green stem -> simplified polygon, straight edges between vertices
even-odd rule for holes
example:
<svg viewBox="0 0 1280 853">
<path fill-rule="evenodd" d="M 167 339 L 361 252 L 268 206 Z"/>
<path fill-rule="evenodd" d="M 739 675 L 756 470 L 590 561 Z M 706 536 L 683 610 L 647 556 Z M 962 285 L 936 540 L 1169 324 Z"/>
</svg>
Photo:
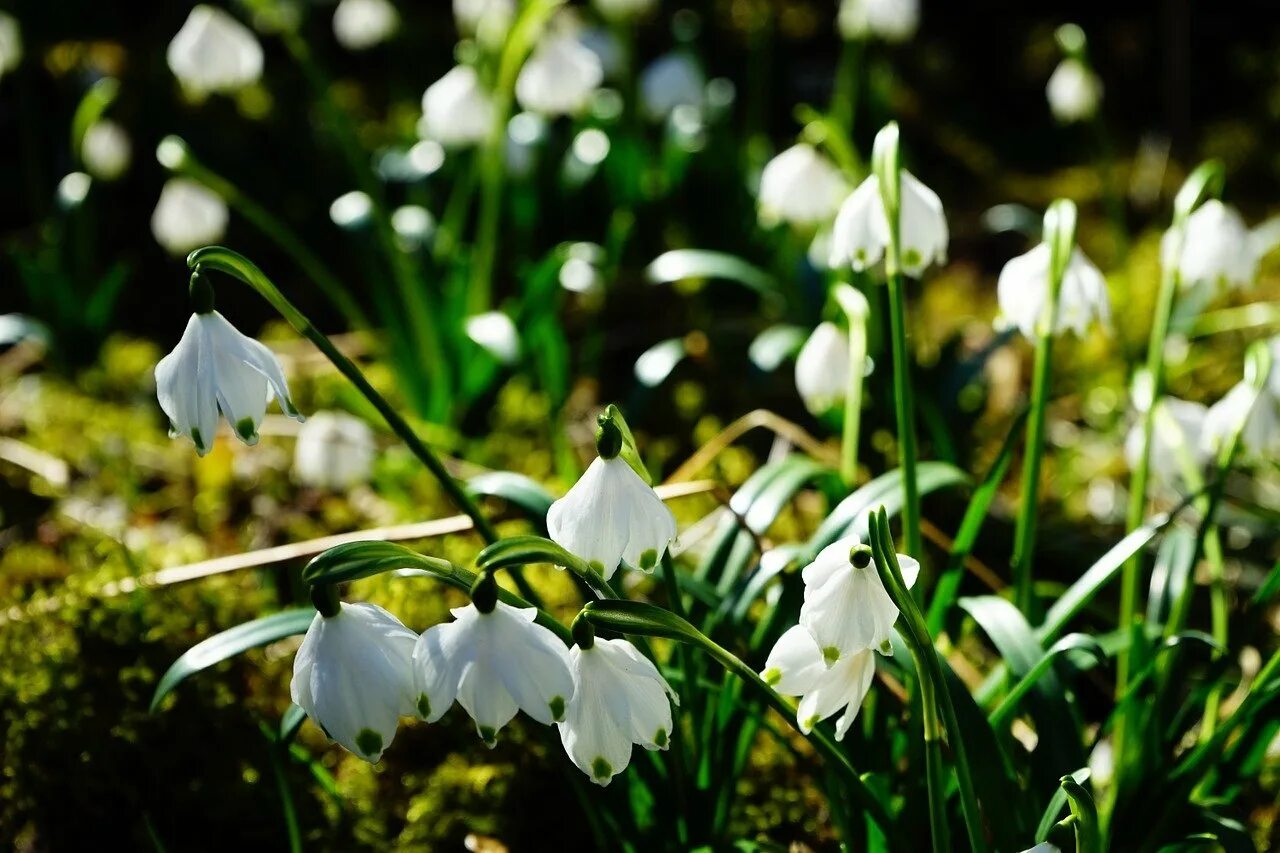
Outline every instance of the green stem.
<svg viewBox="0 0 1280 853">
<path fill-rule="evenodd" d="M 852 488 L 856 484 L 858 477 L 857 457 L 859 444 L 860 424 L 867 353 L 867 331 L 866 326 L 869 309 L 865 297 L 852 285 L 843 282 L 837 285 L 835 292 L 836 298 L 846 314 L 849 325 L 849 374 L 845 400 L 841 452 L 841 475 L 846 485 Z"/>
<path fill-rule="evenodd" d="M 920 500 L 917 476 L 917 454 L 915 428 L 914 400 L 910 372 L 910 360 L 906 342 L 905 303 L 905 290 L 903 277 L 897 266 L 898 247 L 896 236 L 890 249 L 893 260 L 892 267 L 886 264 L 890 313 L 896 420 L 898 429 L 899 461 L 903 474 L 904 501 L 901 514 L 903 522 L 906 553 L 923 562 L 923 550 L 920 525 Z"/>
</svg>

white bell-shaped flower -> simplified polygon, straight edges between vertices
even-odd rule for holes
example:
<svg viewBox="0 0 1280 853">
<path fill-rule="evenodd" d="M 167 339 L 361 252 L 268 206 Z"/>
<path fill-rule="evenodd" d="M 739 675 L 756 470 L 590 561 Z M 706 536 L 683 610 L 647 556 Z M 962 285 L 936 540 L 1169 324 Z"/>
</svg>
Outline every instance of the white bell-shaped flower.
<svg viewBox="0 0 1280 853">
<path fill-rule="evenodd" d="M 836 723 L 836 740 L 842 740 L 852 725 L 869 690 L 875 674 L 875 652 L 869 649 L 844 655 L 828 668 L 822 652 L 808 629 L 797 624 L 782 635 L 770 653 L 761 677 L 781 694 L 801 698 L 797 711 L 797 722 L 802 732 L 808 734 L 816 724 L 843 709 L 843 713 Z"/>
<path fill-rule="evenodd" d="M 354 754 L 372 763 L 377 762 L 396 734 L 400 717 L 415 714 L 413 655 L 418 635 L 404 626 L 396 617 L 377 605 L 341 603 L 339 612 L 329 618 L 317 613 L 296 654 L 290 691 L 292 700 L 335 741 Z"/>
<path fill-rule="evenodd" d="M 1246 461 L 1273 459 L 1280 455 L 1280 399 L 1267 387 L 1259 394 L 1246 382 L 1240 382 L 1208 409 L 1203 425 L 1202 444 L 1207 453 L 1217 454 L 1241 427 L 1239 454 Z"/>
<path fill-rule="evenodd" d="M 507 314 L 501 311 L 491 311 L 467 318 L 464 327 L 467 335 L 472 341 L 495 357 L 499 361 L 506 365 L 514 364 L 520 357 L 520 339 L 515 324 Z"/>
<path fill-rule="evenodd" d="M 761 172 L 758 200 L 761 222 L 781 221 L 800 226 L 813 226 L 829 222 L 841 208 L 841 204 L 849 194 L 849 185 L 838 167 L 827 157 L 809 144 L 801 143 L 789 148 L 772 158 Z"/>
<path fill-rule="evenodd" d="M 658 6 L 659 0 L 593 0 L 593 5 L 602 17 L 609 21 L 619 22 L 632 20 L 649 14 Z"/>
<path fill-rule="evenodd" d="M 338 491 L 346 490 L 369 479 L 375 452 L 373 432 L 365 421 L 342 412 L 316 412 L 301 426 L 295 446 L 293 474 L 297 481 L 310 487 Z"/>
<path fill-rule="evenodd" d="M 642 112 L 650 119 L 656 121 L 665 120 L 678 107 L 684 106 L 696 108 L 702 108 L 707 80 L 701 68 L 694 58 L 687 53 L 682 51 L 669 53 L 655 60 L 640 73 L 639 92 Z"/>
<path fill-rule="evenodd" d="M 1173 230 L 1166 232 L 1162 241 L 1162 262 L 1167 266 L 1177 263 L 1180 284 L 1185 290 L 1200 284 L 1220 289 L 1246 286 L 1253 283 L 1257 275 L 1259 256 L 1257 246 L 1244 220 L 1236 209 L 1216 199 L 1210 199 L 1202 204 L 1188 217 L 1179 258 L 1172 257 L 1177 243 Z"/>
<path fill-rule="evenodd" d="M 650 750 L 667 749 L 673 723 L 670 701 L 679 702 L 678 697 L 653 664 L 625 639 L 596 639 L 587 649 L 576 645 L 569 651 L 575 694 L 559 727 L 563 746 L 575 765 L 599 785 L 606 785 L 629 765 L 633 743 Z"/>
<path fill-rule="evenodd" d="M 603 80 L 603 70 L 599 57 L 579 42 L 575 35 L 566 29 L 552 34 L 542 40 L 525 63 L 518 76 L 515 91 L 517 99 L 522 108 L 546 115 L 570 115 L 580 113 Z"/>
<path fill-rule="evenodd" d="M 387 0 L 341 0 L 334 12 L 333 21 L 334 34 L 340 44 L 348 50 L 359 51 L 371 48 L 389 39 L 398 30 L 399 16 L 394 6 Z"/>
<path fill-rule="evenodd" d="M 474 36 L 483 31 L 486 37 L 499 40 L 507 33 L 515 17 L 516 5 L 515 0 L 453 0 L 453 10 L 458 29 L 464 36 Z"/>
<path fill-rule="evenodd" d="M 799 622 L 813 636 L 829 668 L 846 656 L 868 649 L 880 649 L 888 640 L 899 611 L 881 582 L 869 548 L 861 546 L 855 535 L 836 542 L 823 549 L 812 563 L 803 569 L 802 576 L 805 587 Z M 897 555 L 906 588 L 912 587 L 919 573 L 919 563 L 911 557 Z"/>
<path fill-rule="evenodd" d="M 889 223 L 880 190 L 878 177 L 872 174 L 841 205 L 833 228 L 831 264 L 833 268 L 850 265 L 858 272 L 879 263 L 889 244 Z M 904 169 L 900 174 L 900 252 L 903 272 L 918 278 L 930 264 L 945 262 L 949 236 L 945 214 L 940 200 L 936 194 Z"/>
<path fill-rule="evenodd" d="M 455 67 L 426 89 L 422 100 L 423 116 L 418 128 L 420 137 L 436 141 L 442 145 L 459 147 L 478 144 L 484 141 L 494 129 L 495 114 L 491 94 L 485 90 L 475 69 L 461 65 Z"/>
<path fill-rule="evenodd" d="M 173 178 L 165 182 L 151 220 L 151 226 L 154 237 L 161 246 L 173 255 L 183 255 L 197 248 L 217 242 L 224 236 L 229 217 L 227 205 L 221 197 L 201 184 L 186 178 Z"/>
<path fill-rule="evenodd" d="M 112 181 L 124 174 L 131 162 L 131 145 L 129 136 L 123 127 L 113 120 L 103 118 L 96 121 L 86 130 L 81 143 L 80 156 L 87 172 L 99 180 Z"/>
<path fill-rule="evenodd" d="M 168 46 L 167 61 L 172 72 L 186 88 L 196 93 L 230 92 L 256 83 L 261 77 L 263 65 L 263 51 L 254 33 L 221 8 L 202 4 L 194 7 L 180 30 Z"/>
<path fill-rule="evenodd" d="M 843 38 L 851 40 L 876 37 L 891 43 L 905 42 L 913 37 L 919 27 L 920 9 L 919 0 L 842 0 L 837 17 L 837 26 Z"/>
<path fill-rule="evenodd" d="M 0 77 L 7 73 L 12 72 L 20 64 L 23 54 L 23 46 L 20 27 L 17 19 L 8 13 L 0 11 Z"/>
<path fill-rule="evenodd" d="M 1102 95 L 1102 83 L 1094 72 L 1078 59 L 1070 57 L 1059 63 L 1046 84 L 1046 95 L 1051 111 L 1056 119 L 1064 124 L 1091 119 L 1096 114 Z"/>
<path fill-rule="evenodd" d="M 246 444 L 256 444 L 267 403 L 273 395 L 277 398 L 285 414 L 298 420 L 304 420 L 292 403 L 280 363 L 266 346 L 242 334 L 217 311 L 193 314 L 178 345 L 156 365 L 155 374 L 159 404 L 171 422 L 174 435 L 185 435 L 191 438 L 201 456 L 211 451 L 220 413 L 226 418 L 239 438 Z"/>
<path fill-rule="evenodd" d="M 998 300 L 1002 317 L 1017 328 L 1028 338 L 1036 339 L 1050 294 L 1051 249 L 1048 244 L 1042 243 L 1029 251 L 1007 262 L 998 279 Z M 1059 335 L 1068 330 L 1082 336 L 1094 320 L 1105 327 L 1110 322 L 1110 310 L 1105 278 L 1093 263 L 1077 248 L 1073 248 L 1061 282 L 1054 333 Z"/>
<path fill-rule="evenodd" d="M 809 411 L 816 415 L 824 413 L 843 401 L 847 395 L 850 366 L 850 348 L 848 335 L 834 323 L 827 321 L 818 325 L 802 347 L 796 360 L 795 371 L 796 388 Z"/>
<path fill-rule="evenodd" d="M 545 726 L 562 719 L 574 695 L 574 681 L 566 646 L 553 632 L 535 623 L 536 608 L 520 609 L 497 600 L 491 612 L 482 612 L 475 603 L 451 611 L 456 621 L 434 626 L 421 635 L 413 652 L 417 713 L 430 723 L 440 719 L 456 699 L 474 720 L 480 737 L 492 748 L 498 733 L 520 710 Z"/>
<path fill-rule="evenodd" d="M 1168 487 L 1175 487 L 1184 483 L 1184 465 L 1188 462 L 1198 471 L 1208 457 L 1208 451 L 1204 448 L 1202 436 L 1207 410 L 1202 404 L 1170 397 L 1157 401 L 1149 459 L 1149 470 L 1153 481 Z M 1142 451 L 1143 424 L 1140 419 L 1132 427 L 1127 435 L 1124 447 L 1125 458 L 1131 469 L 1136 467 Z"/>
</svg>

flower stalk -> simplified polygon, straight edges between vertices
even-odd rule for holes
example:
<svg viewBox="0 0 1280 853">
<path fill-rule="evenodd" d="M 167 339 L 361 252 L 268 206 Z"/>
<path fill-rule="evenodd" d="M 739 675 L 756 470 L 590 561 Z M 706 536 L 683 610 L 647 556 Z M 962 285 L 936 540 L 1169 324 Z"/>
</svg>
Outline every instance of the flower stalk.
<svg viewBox="0 0 1280 853">
<path fill-rule="evenodd" d="M 841 282 L 836 286 L 834 293 L 836 300 L 846 315 L 848 321 L 849 355 L 848 381 L 845 399 L 841 450 L 840 471 L 844 483 L 851 488 L 856 484 L 858 476 L 857 458 L 860 434 L 860 423 L 867 354 L 867 321 L 869 314 L 869 305 L 862 293 L 849 283 Z"/>
</svg>

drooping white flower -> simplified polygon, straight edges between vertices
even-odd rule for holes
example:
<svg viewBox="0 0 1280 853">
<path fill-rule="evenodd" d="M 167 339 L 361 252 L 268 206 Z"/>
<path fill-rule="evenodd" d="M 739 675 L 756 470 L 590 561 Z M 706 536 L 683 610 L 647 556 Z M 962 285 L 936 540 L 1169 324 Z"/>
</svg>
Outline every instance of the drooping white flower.
<svg viewBox="0 0 1280 853">
<path fill-rule="evenodd" d="M 646 15 L 657 7 L 659 0 L 593 0 L 593 4 L 602 17 L 610 21 L 629 21 Z"/>
<path fill-rule="evenodd" d="M 172 72 L 186 88 L 196 93 L 230 92 L 256 83 L 262 77 L 263 51 L 254 33 L 221 8 L 202 4 L 194 7 L 180 30 L 168 46 L 167 61 Z"/>
<path fill-rule="evenodd" d="M 858 272 L 875 265 L 883 257 L 889 242 L 889 223 L 879 188 L 878 176 L 872 174 L 841 205 L 833 229 L 831 266 L 836 267 L 850 265 Z M 929 264 L 945 262 L 949 236 L 945 214 L 940 200 L 936 194 L 904 169 L 901 173 L 900 196 L 900 252 L 903 271 L 918 278 Z"/>
<path fill-rule="evenodd" d="M 673 724 L 670 701 L 679 702 L 678 697 L 653 664 L 625 639 L 610 640 L 597 638 L 588 649 L 576 645 L 569 651 L 575 694 L 559 727 L 563 745 L 574 764 L 602 787 L 629 765 L 633 743 L 650 750 L 667 749 Z"/>
<path fill-rule="evenodd" d="M 761 222 L 782 221 L 801 226 L 811 226 L 827 222 L 840 210 L 841 204 L 849 194 L 849 185 L 838 167 L 827 157 L 809 144 L 801 143 L 789 148 L 772 158 L 761 172 L 758 200 Z"/>
<path fill-rule="evenodd" d="M 201 184 L 186 178 L 172 178 L 165 183 L 151 219 L 151 228 L 156 241 L 171 254 L 183 255 L 194 249 L 217 242 L 223 237 L 229 218 L 229 210 L 221 197 Z"/>
<path fill-rule="evenodd" d="M 845 657 L 864 650 L 881 648 L 888 640 L 899 611 L 880 580 L 869 549 L 861 547 L 856 535 L 840 540 L 824 548 L 813 562 L 801 571 L 805 587 L 799 622 L 812 636 L 818 645 L 827 666 L 831 667 Z M 919 563 L 911 557 L 899 554 L 897 558 L 907 589 L 913 585 L 919 573 Z"/>
<path fill-rule="evenodd" d="M 542 40 L 522 67 L 516 82 L 516 97 L 522 108 L 546 115 L 569 115 L 581 112 L 603 79 L 603 69 L 597 55 L 581 44 L 572 32 L 564 31 L 550 35 Z"/>
<path fill-rule="evenodd" d="M 1208 408 L 1201 404 L 1166 396 L 1156 403 L 1157 409 L 1153 425 L 1152 441 L 1149 453 L 1149 469 L 1153 480 L 1166 486 L 1176 486 L 1183 483 L 1184 456 L 1197 471 L 1207 459 L 1208 453 L 1203 445 L 1202 433 Z M 1139 419 L 1128 432 L 1124 447 L 1126 460 L 1131 468 L 1136 467 L 1142 451 L 1143 424 Z"/>
<path fill-rule="evenodd" d="M 706 79 L 700 65 L 686 52 L 672 52 L 656 59 L 641 72 L 639 83 L 640 100 L 642 112 L 650 119 L 656 121 L 665 120 L 677 107 L 684 106 L 696 108 L 703 107 Z"/>
<path fill-rule="evenodd" d="M 504 364 L 514 364 L 520 357 L 520 339 L 515 324 L 507 314 L 501 311 L 491 311 L 467 318 L 465 322 L 465 331 L 469 338 Z"/>
<path fill-rule="evenodd" d="M 1207 452 L 1217 454 L 1242 425 L 1239 454 L 1246 461 L 1273 459 L 1280 455 L 1280 399 L 1267 387 L 1257 394 L 1248 382 L 1240 382 L 1209 408 L 1203 424 L 1202 445 Z"/>
<path fill-rule="evenodd" d="M 340 44 L 348 50 L 359 51 L 371 48 L 389 39 L 398 30 L 399 16 L 394 6 L 387 0 L 341 0 L 334 12 L 333 25 L 335 36 Z"/>
<path fill-rule="evenodd" d="M 1061 61 L 1046 83 L 1046 96 L 1052 113 L 1059 122 L 1070 123 L 1090 119 L 1095 115 L 1102 97 L 1102 83 L 1095 73 L 1081 61 L 1072 56 Z"/>
<path fill-rule="evenodd" d="M 491 95 L 485 90 L 475 69 L 461 65 L 455 67 L 426 89 L 422 99 L 423 117 L 418 127 L 419 135 L 447 146 L 467 146 L 483 142 L 493 130 L 495 112 Z"/>
<path fill-rule="evenodd" d="M 80 155 L 86 171 L 100 180 L 111 181 L 117 179 L 128 169 L 131 159 L 131 145 L 129 137 L 124 128 L 113 120 L 103 118 L 96 121 L 87 129 L 82 139 Z"/>
<path fill-rule="evenodd" d="M 418 635 L 381 607 L 368 603 L 354 604 L 341 603 L 339 612 L 330 618 L 317 613 L 296 654 L 290 696 L 328 736 L 359 757 L 375 764 L 395 737 L 400 717 L 415 714 L 413 655 Z"/>
<path fill-rule="evenodd" d="M 1007 262 L 998 279 L 998 300 L 1002 316 L 1029 338 L 1037 337 L 1050 291 L 1051 247 L 1042 243 L 1029 251 Z M 1060 288 L 1054 334 L 1060 334 L 1068 330 L 1082 336 L 1094 320 L 1106 327 L 1111 317 L 1105 278 L 1093 263 L 1077 248 L 1073 248 Z"/>
<path fill-rule="evenodd" d="M 875 651 L 868 649 L 841 656 L 834 665 L 828 667 L 822 652 L 809 630 L 802 625 L 796 625 L 782 635 L 771 651 L 761 677 L 783 695 L 802 697 L 797 709 L 797 722 L 803 733 L 808 734 L 816 724 L 843 709 L 843 713 L 836 724 L 836 740 L 842 740 L 852 725 L 869 690 L 875 674 Z"/>
<path fill-rule="evenodd" d="M 574 695 L 574 680 L 566 647 L 551 631 L 535 623 L 536 608 L 520 609 L 498 601 L 491 612 L 482 613 L 474 603 L 451 611 L 456 621 L 430 627 L 418 640 L 413 653 L 417 713 L 430 723 L 440 719 L 456 699 L 475 721 L 478 732 L 487 745 L 494 746 L 498 732 L 521 710 L 545 726 L 562 719 Z"/>
<path fill-rule="evenodd" d="M 0 11 L 0 77 L 7 73 L 12 72 L 20 64 L 23 54 L 23 46 L 19 22 L 15 17 L 7 13 Z"/>
<path fill-rule="evenodd" d="M 842 0 L 837 17 L 837 26 L 844 39 L 862 39 L 873 36 L 891 43 L 902 43 L 913 37 L 918 28 L 920 13 L 919 0 Z"/>
<path fill-rule="evenodd" d="M 847 395 L 850 365 L 850 348 L 848 335 L 835 324 L 829 321 L 819 324 L 804 344 L 797 357 L 795 369 L 795 381 L 797 390 L 809 411 L 815 415 L 824 413 L 844 400 Z"/>
<path fill-rule="evenodd" d="M 463 35 L 474 36 L 483 30 L 486 37 L 499 40 L 507 33 L 514 19 L 516 6 L 515 0 L 453 0 L 453 10 L 458 29 Z"/>
<path fill-rule="evenodd" d="M 1210 199 L 1199 206 L 1187 219 L 1180 256 L 1173 258 L 1178 242 L 1171 228 L 1162 238 L 1162 262 L 1167 266 L 1177 264 L 1180 286 L 1187 290 L 1197 285 L 1206 285 L 1218 289 L 1247 286 L 1255 280 L 1259 262 L 1259 253 L 1251 233 L 1237 210 L 1216 199 Z"/>
<path fill-rule="evenodd" d="M 342 412 L 316 412 L 301 426 L 295 447 L 293 470 L 294 478 L 303 485 L 340 492 L 369 479 L 375 451 L 373 432 L 365 421 Z"/>
<path fill-rule="evenodd" d="M 302 417 L 292 403 L 282 369 L 274 354 L 263 344 L 240 333 L 217 311 L 193 314 L 178 345 L 156 365 L 155 374 L 159 404 L 171 422 L 174 434 L 190 436 L 201 457 L 211 451 L 220 413 L 225 417 L 241 440 L 250 445 L 256 444 L 267 403 L 272 396 L 278 399 L 285 414 L 302 422 Z"/>
</svg>

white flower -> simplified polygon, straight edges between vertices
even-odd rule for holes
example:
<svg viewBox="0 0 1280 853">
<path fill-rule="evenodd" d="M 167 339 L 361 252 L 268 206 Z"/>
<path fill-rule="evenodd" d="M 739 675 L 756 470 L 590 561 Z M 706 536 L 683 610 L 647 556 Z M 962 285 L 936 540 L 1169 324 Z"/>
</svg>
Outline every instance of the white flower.
<svg viewBox="0 0 1280 853">
<path fill-rule="evenodd" d="M 648 14 L 656 8 L 659 0 L 593 0 L 593 4 L 602 17 L 611 21 L 622 21 L 634 19 Z"/>
<path fill-rule="evenodd" d="M 1198 471 L 1209 455 L 1202 445 L 1202 434 L 1207 408 L 1201 404 L 1170 397 L 1166 397 L 1157 402 L 1149 458 L 1149 469 L 1153 480 L 1167 486 L 1183 484 L 1184 455 Z M 1126 460 L 1131 469 L 1136 466 L 1142 451 L 1143 424 L 1139 419 L 1128 432 L 1124 447 Z"/>
<path fill-rule="evenodd" d="M 82 139 L 80 155 L 87 171 L 96 178 L 108 181 L 115 180 L 127 170 L 131 160 L 131 146 L 129 136 L 122 126 L 109 119 L 98 119 L 87 129 Z"/>
<path fill-rule="evenodd" d="M 875 651 L 868 649 L 843 656 L 833 665 L 828 668 L 822 652 L 808 629 L 801 625 L 796 625 L 783 634 L 770 652 L 762 678 L 784 696 L 802 697 L 797 709 L 797 721 L 803 733 L 808 734 L 817 723 L 844 709 L 836 725 L 836 740 L 842 740 L 855 720 L 873 680 L 875 671 Z"/>
<path fill-rule="evenodd" d="M 1007 262 L 998 279 L 998 302 L 1004 319 L 1015 326 L 1028 338 L 1036 339 L 1049 296 L 1050 282 L 1051 247 L 1044 243 Z M 1060 334 L 1068 330 L 1082 336 L 1094 320 L 1105 326 L 1109 324 L 1110 312 L 1105 279 L 1095 265 L 1077 248 L 1073 248 L 1060 288 L 1054 334 Z"/>
<path fill-rule="evenodd" d="M 229 92 L 254 84 L 262 75 L 263 51 L 253 32 L 221 8 L 201 4 L 194 7 L 183 26 L 168 46 L 167 59 L 170 69 L 186 88 L 197 93 Z"/>
<path fill-rule="evenodd" d="M 879 188 L 878 178 L 873 173 L 841 205 L 833 230 L 831 266 L 851 265 L 858 272 L 875 265 L 883 256 L 889 241 L 889 223 Z M 942 204 L 937 195 L 904 169 L 901 173 L 900 198 L 900 251 L 903 271 L 916 278 L 932 263 L 945 263 L 948 241 L 948 228 Z"/>
<path fill-rule="evenodd" d="M 783 221 L 802 226 L 809 226 L 827 222 L 840 210 L 842 202 L 849 193 L 849 186 L 839 168 L 828 158 L 811 145 L 800 143 L 789 148 L 772 158 L 765 166 L 761 174 L 758 201 L 762 221 Z"/>
<path fill-rule="evenodd" d="M 602 787 L 629 765 L 633 743 L 650 750 L 667 749 L 673 723 L 670 701 L 679 702 L 678 698 L 654 665 L 625 639 L 608 640 L 597 638 L 589 648 L 573 647 L 570 651 L 570 662 L 573 674 L 574 694 L 564 719 L 559 725 L 563 746 L 576 766 Z"/>
<path fill-rule="evenodd" d="M 333 25 L 335 37 L 344 48 L 354 51 L 366 50 L 390 38 L 398 28 L 399 16 L 394 6 L 387 0 L 341 0 L 334 12 Z"/>
<path fill-rule="evenodd" d="M 868 549 L 860 548 L 857 536 L 850 536 L 823 549 L 814 561 L 801 572 L 805 587 L 799 622 L 813 636 L 829 668 L 845 656 L 869 649 L 878 649 L 888 641 L 899 610 L 883 586 Z M 919 562 L 909 557 L 898 554 L 898 561 L 907 589 L 913 585 L 919 573 Z"/>
<path fill-rule="evenodd" d="M 514 0 L 453 0 L 453 11 L 459 31 L 465 35 L 475 35 L 483 29 L 487 36 L 499 41 L 509 29 L 514 18 L 516 5 Z"/>
<path fill-rule="evenodd" d="M 1055 845 L 1046 841 L 1035 845 L 1034 847 L 1026 849 L 1021 853 L 1061 853 L 1061 850 Z"/>
<path fill-rule="evenodd" d="M 295 446 L 293 473 L 296 480 L 308 486 L 336 491 L 346 490 L 369 479 L 375 451 L 373 432 L 365 421 L 341 412 L 317 412 L 302 425 Z"/>
<path fill-rule="evenodd" d="M 610 459 L 597 458 L 566 495 L 551 505 L 547 518 L 549 537 L 567 551 L 597 567 L 606 580 L 612 576 L 622 561 L 634 568 L 651 571 L 677 535 L 675 517 L 649 485 L 618 455 Z"/>
<path fill-rule="evenodd" d="M 597 55 L 580 43 L 572 33 L 561 32 L 549 36 L 539 43 L 520 71 L 516 84 L 516 96 L 522 108 L 547 115 L 575 114 L 584 109 L 590 97 L 603 81 L 603 68 Z"/>
<path fill-rule="evenodd" d="M 223 237 L 229 218 L 228 208 L 221 197 L 202 185 L 186 178 L 172 178 L 165 183 L 151 219 L 152 232 L 158 243 L 173 255 L 182 255 L 194 249 L 217 242 Z"/>
<path fill-rule="evenodd" d="M 1089 119 L 1095 115 L 1102 96 L 1102 84 L 1097 75 L 1078 59 L 1066 58 L 1058 65 L 1048 80 L 1046 87 L 1046 96 L 1052 113 L 1059 122 L 1068 123 Z"/>
<path fill-rule="evenodd" d="M 23 46 L 20 28 L 17 19 L 10 14 L 0 11 L 0 77 L 14 70 L 20 64 L 23 53 Z"/>
<path fill-rule="evenodd" d="M 700 108 L 703 103 L 706 83 L 705 76 L 697 62 L 685 52 L 671 52 L 655 60 L 640 73 L 639 92 L 642 111 L 649 118 L 656 121 L 665 120 L 677 107 L 684 106 Z"/>
<path fill-rule="evenodd" d="M 1202 445 L 1207 452 L 1217 454 L 1242 425 L 1239 454 L 1247 461 L 1265 460 L 1280 455 L 1280 400 L 1267 387 L 1259 394 L 1245 381 L 1236 385 L 1221 399 L 1210 407 L 1205 418 L 1202 433 Z"/>
<path fill-rule="evenodd" d="M 508 315 L 500 311 L 491 311 L 467 318 L 465 322 L 465 331 L 469 338 L 504 364 L 510 365 L 518 360 L 520 352 L 520 339 L 515 325 Z"/>
<path fill-rule="evenodd" d="M 451 610 L 456 621 L 431 627 L 418 640 L 413 653 L 417 713 L 424 719 L 434 723 L 452 706 L 455 698 L 475 721 L 478 733 L 488 746 L 494 746 L 498 731 L 521 710 L 545 726 L 562 719 L 573 696 L 574 680 L 566 647 L 551 631 L 535 623 L 536 608 L 520 609 L 498 601 L 491 612 L 482 614 L 475 604 Z"/>
<path fill-rule="evenodd" d="M 811 414 L 822 414 L 844 400 L 847 394 L 850 364 L 850 349 L 848 335 L 833 322 L 822 322 L 813 332 L 803 346 L 797 358 L 795 368 L 795 381 L 797 390 Z"/>
<path fill-rule="evenodd" d="M 1181 285 L 1185 290 L 1202 283 L 1220 289 L 1245 286 L 1253 282 L 1257 274 L 1259 255 L 1254 239 L 1238 211 L 1216 199 L 1210 199 L 1198 207 L 1187 219 L 1180 256 L 1173 258 L 1177 242 L 1173 229 L 1166 232 L 1162 241 L 1162 261 L 1166 266 L 1177 265 Z"/>
<path fill-rule="evenodd" d="M 303 420 L 291 401 L 281 366 L 272 352 L 261 343 L 240 333 L 217 311 L 193 314 L 178 345 L 156 365 L 155 374 L 159 403 L 172 425 L 174 434 L 190 436 L 201 456 L 211 451 L 220 411 L 245 444 L 254 445 L 258 439 L 257 431 L 264 417 L 267 403 L 272 396 L 277 398 L 285 414 L 298 420 Z"/>
<path fill-rule="evenodd" d="M 290 696 L 327 735 L 354 754 L 370 762 L 377 762 L 396 734 L 400 716 L 413 715 L 415 706 L 413 655 L 418 636 L 387 611 L 373 604 L 341 604 L 339 613 L 329 618 L 317 613 L 295 657 Z"/>
<path fill-rule="evenodd" d="M 889 42 L 898 43 L 909 40 L 918 29 L 920 13 L 919 0 L 843 0 L 838 11 L 837 26 L 844 39 L 862 39 L 872 35 Z"/>
<path fill-rule="evenodd" d="M 625 68 L 627 61 L 624 47 L 614 31 L 601 26 L 587 26 L 578 30 L 576 36 L 579 42 L 597 56 L 605 78 L 617 78 Z"/>
<path fill-rule="evenodd" d="M 474 68 L 460 65 L 455 67 L 426 89 L 422 99 L 423 117 L 419 127 L 419 135 L 447 146 L 467 146 L 483 142 L 494 129 L 494 108 L 490 94 L 485 90 Z"/>
</svg>

